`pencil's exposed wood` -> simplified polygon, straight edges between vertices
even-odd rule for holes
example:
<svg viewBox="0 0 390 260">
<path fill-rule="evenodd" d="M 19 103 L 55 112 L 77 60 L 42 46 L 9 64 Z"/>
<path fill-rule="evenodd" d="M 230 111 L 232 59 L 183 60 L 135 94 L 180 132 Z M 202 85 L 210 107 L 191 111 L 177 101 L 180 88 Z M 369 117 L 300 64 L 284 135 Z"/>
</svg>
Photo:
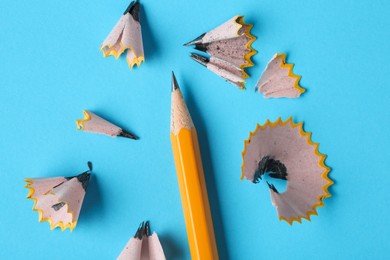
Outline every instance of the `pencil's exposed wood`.
<svg viewBox="0 0 390 260">
<path fill-rule="evenodd" d="M 194 128 L 194 126 L 186 105 L 184 101 L 183 97 L 179 88 L 175 77 L 173 73 L 172 75 L 172 96 L 171 119 L 171 133 L 177 134 L 180 129 L 184 128 L 189 129 Z"/>
<path fill-rule="evenodd" d="M 197 134 L 181 93 L 177 85 L 175 78 L 173 78 L 173 85 L 172 98 L 171 131 L 171 140 L 174 157 L 185 219 L 188 239 L 192 259 L 196 260 L 205 259 L 218 259 L 218 255 L 210 209 L 199 148 Z"/>
</svg>

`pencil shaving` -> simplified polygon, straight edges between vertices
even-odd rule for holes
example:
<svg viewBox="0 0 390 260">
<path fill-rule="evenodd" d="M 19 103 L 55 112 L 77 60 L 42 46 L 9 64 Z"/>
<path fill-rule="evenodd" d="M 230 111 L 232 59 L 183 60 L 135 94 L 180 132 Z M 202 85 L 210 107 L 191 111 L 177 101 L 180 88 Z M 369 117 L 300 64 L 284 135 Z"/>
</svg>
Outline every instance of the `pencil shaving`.
<svg viewBox="0 0 390 260">
<path fill-rule="evenodd" d="M 124 13 L 111 32 L 102 44 L 101 49 L 103 52 L 104 57 L 112 55 L 117 59 L 123 52 L 127 50 L 126 59 L 131 70 L 135 64 L 139 67 L 144 60 L 144 52 L 142 38 L 140 19 L 140 3 L 136 0 L 130 3 L 130 4 Z"/>
<path fill-rule="evenodd" d="M 316 207 L 324 206 L 323 199 L 331 196 L 327 188 L 333 184 L 328 175 L 330 168 L 325 165 L 325 160 L 326 156 L 318 151 L 319 144 L 311 142 L 311 134 L 303 130 L 302 123 L 297 124 L 293 122 L 291 116 L 288 120 L 283 121 L 279 118 L 276 122 L 272 123 L 268 120 L 264 125 L 257 125 L 256 130 L 250 133 L 249 139 L 245 141 L 244 150 L 242 153 L 243 161 L 241 179 L 245 178 L 253 183 L 257 183 L 261 179 L 261 175 L 267 172 L 273 174 L 274 177 L 287 180 L 287 188 L 285 192 L 279 193 L 273 185 L 270 185 L 270 192 L 273 205 L 276 207 L 280 220 L 284 220 L 291 225 L 295 221 L 301 223 L 301 219 L 304 218 L 310 221 L 310 215 L 317 215 Z"/>
<path fill-rule="evenodd" d="M 278 98 L 282 97 L 291 98 L 296 98 L 306 91 L 301 86 L 300 88 L 299 82 L 301 77 L 294 74 L 292 70 L 294 65 L 286 63 L 286 54 L 276 53 L 272 58 L 267 65 L 263 73 L 256 86 L 256 90 L 262 93 L 265 98 Z"/>
<path fill-rule="evenodd" d="M 166 259 L 160 242 L 158 237 L 156 233 L 150 234 L 149 225 L 148 220 L 145 224 L 143 221 L 134 236 L 130 239 L 121 253 L 117 259 L 120 260 L 142 260 L 140 259 L 147 260 L 162 260 Z"/>
<path fill-rule="evenodd" d="M 194 40 L 184 45 L 194 45 L 197 50 L 205 52 L 212 56 L 208 58 L 194 53 L 190 56 L 196 61 L 226 80 L 241 89 L 245 89 L 244 85 L 245 81 L 249 76 L 244 69 L 254 65 L 250 58 L 257 52 L 250 46 L 256 39 L 250 32 L 252 25 L 244 23 L 243 16 L 236 16 L 223 24 L 207 33 L 201 35 Z"/>
<path fill-rule="evenodd" d="M 41 178 L 29 178 L 24 180 L 28 183 L 25 187 L 30 191 L 26 198 L 33 200 L 34 202 L 33 210 L 39 213 L 38 221 L 41 222 L 49 221 L 51 230 L 59 226 L 63 231 L 68 228 L 72 231 L 76 227 L 86 190 L 89 181 L 92 168 L 91 164 L 89 163 L 90 170 L 83 173 L 77 176 L 67 178 L 65 177 Z"/>
<path fill-rule="evenodd" d="M 136 136 L 125 130 L 117 126 L 106 120 L 91 112 L 84 109 L 83 114 L 84 114 L 84 118 L 79 120 L 76 120 L 77 129 L 80 130 L 80 129 L 84 132 L 89 132 L 107 135 L 112 137 L 116 137 L 119 136 L 129 138 L 134 140 L 138 139 Z"/>
</svg>

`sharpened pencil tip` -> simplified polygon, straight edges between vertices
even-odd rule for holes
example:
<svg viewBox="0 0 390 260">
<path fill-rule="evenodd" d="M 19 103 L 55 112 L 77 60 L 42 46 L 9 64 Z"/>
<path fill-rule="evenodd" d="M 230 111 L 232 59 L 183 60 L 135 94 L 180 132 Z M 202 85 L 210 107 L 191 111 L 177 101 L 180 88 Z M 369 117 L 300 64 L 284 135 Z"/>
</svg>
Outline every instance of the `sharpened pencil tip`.
<svg viewBox="0 0 390 260">
<path fill-rule="evenodd" d="M 179 89 L 179 85 L 178 84 L 175 76 L 173 70 L 172 73 L 172 92 L 176 90 L 177 89 Z"/>
</svg>

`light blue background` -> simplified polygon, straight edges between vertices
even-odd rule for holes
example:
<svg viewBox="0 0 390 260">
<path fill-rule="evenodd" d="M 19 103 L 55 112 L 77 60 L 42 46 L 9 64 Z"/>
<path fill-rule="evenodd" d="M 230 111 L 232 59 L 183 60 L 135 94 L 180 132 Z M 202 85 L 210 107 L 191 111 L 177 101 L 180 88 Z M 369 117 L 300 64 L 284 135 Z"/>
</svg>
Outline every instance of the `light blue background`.
<svg viewBox="0 0 390 260">
<path fill-rule="evenodd" d="M 189 251 L 169 136 L 171 69 L 175 72 L 198 130 L 213 217 L 221 259 L 385 259 L 389 252 L 389 192 L 390 178 L 389 163 L 390 91 L 388 62 L 390 57 L 390 1 L 254 1 L 157 1 L 143 0 L 142 23 L 146 60 L 141 66 L 130 71 L 124 58 L 103 58 L 99 47 L 128 5 L 128 1 L 15 1 L 0 1 L 0 36 L 2 47 L 0 54 L 0 181 L 1 192 L 0 209 L 0 259 L 113 259 L 119 254 L 142 220 L 149 219 L 153 230 L 157 231 L 168 259 L 189 259 Z M 336 183 L 330 190 L 333 196 L 325 200 L 325 207 L 318 210 L 319 216 L 292 226 L 279 221 L 264 183 L 254 185 L 247 181 L 240 181 L 243 143 L 257 123 L 264 123 L 266 119 L 276 120 L 279 116 L 304 122 L 305 130 L 313 133 L 313 141 L 321 143 L 320 151 L 328 155 L 326 162 L 332 169 L 330 176 Z M 247 91 L 240 91 L 188 57 L 192 49 L 181 45 L 238 14 L 245 15 L 245 21 L 255 24 L 252 33 L 258 38 L 252 46 L 259 52 L 254 57 L 255 66 L 249 69 L 251 77 L 247 82 Z M 33 202 L 27 199 L 23 179 L 29 177 L 70 176 L 85 171 L 88 159 L 94 163 L 94 174 L 90 183 L 77 228 L 73 232 L 49 231 L 49 223 L 37 223 L 38 213 L 31 210 Z M 254 86 L 268 61 L 277 52 L 288 52 L 288 62 L 295 64 L 294 73 L 302 75 L 301 84 L 308 91 L 299 99 L 265 99 L 254 91 Z M 74 120 L 82 118 L 82 109 L 91 110 L 140 136 L 138 141 L 77 132 Z"/>
</svg>

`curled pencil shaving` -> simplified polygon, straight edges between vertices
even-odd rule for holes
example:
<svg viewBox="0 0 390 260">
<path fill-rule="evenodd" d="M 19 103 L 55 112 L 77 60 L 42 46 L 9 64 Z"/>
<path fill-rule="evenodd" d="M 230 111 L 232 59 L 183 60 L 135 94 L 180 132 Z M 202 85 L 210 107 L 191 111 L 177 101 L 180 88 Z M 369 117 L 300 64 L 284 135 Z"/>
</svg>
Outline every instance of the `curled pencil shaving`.
<svg viewBox="0 0 390 260">
<path fill-rule="evenodd" d="M 117 59 L 126 49 L 127 51 L 126 57 L 129 67 L 132 68 L 135 64 L 139 67 L 144 60 L 144 53 L 140 21 L 140 4 L 138 0 L 134 0 L 136 1 L 132 1 L 122 16 L 108 36 L 103 43 L 101 47 L 104 57 L 112 55 Z"/>
<path fill-rule="evenodd" d="M 117 259 L 120 260 L 139 260 L 141 259 L 162 260 L 166 259 L 160 242 L 156 233 L 151 234 L 149 221 L 141 223 L 134 236 L 130 239 L 121 253 Z"/>
<path fill-rule="evenodd" d="M 301 219 L 304 218 L 310 221 L 310 215 L 317 215 L 316 207 L 324 206 L 323 199 L 332 196 L 328 191 L 328 187 L 332 185 L 333 181 L 329 179 L 328 175 L 330 168 L 325 165 L 325 155 L 320 153 L 318 149 L 319 144 L 311 141 L 311 133 L 304 131 L 302 122 L 298 124 L 293 123 L 291 116 L 288 120 L 284 121 L 280 119 L 273 123 L 268 120 L 264 125 L 257 125 L 255 131 L 250 133 L 249 139 L 244 142 L 244 151 L 242 152 L 243 162 L 241 179 L 245 178 L 250 181 L 257 183 L 265 172 L 270 172 L 272 178 L 287 179 L 287 188 L 285 192 L 279 193 L 274 186 L 269 185 L 273 205 L 276 207 L 280 220 L 284 220 L 291 225 L 295 221 L 301 223 Z"/>
<path fill-rule="evenodd" d="M 296 98 L 306 91 L 299 84 L 301 76 L 295 75 L 292 70 L 294 65 L 285 62 L 286 54 L 276 53 L 272 58 L 267 65 L 263 73 L 256 86 L 256 91 L 262 92 L 265 98 L 278 98 L 282 97 L 291 98 Z"/>
<path fill-rule="evenodd" d="M 251 45 L 256 39 L 250 32 L 252 25 L 244 23 L 243 16 L 236 16 L 209 32 L 203 34 L 186 44 L 184 46 L 194 45 L 197 50 L 208 53 L 212 57 L 208 58 L 197 54 L 192 54 L 191 58 L 205 66 L 212 71 L 241 89 L 245 89 L 244 85 L 245 81 L 249 76 L 244 69 L 253 65 L 251 58 L 256 52 Z"/>
<path fill-rule="evenodd" d="M 93 113 L 89 111 L 85 110 L 83 111 L 84 117 L 85 118 L 76 121 L 77 128 L 78 130 L 82 129 L 82 131 L 86 132 L 90 132 L 107 135 L 112 137 L 116 137 L 119 136 L 128 138 L 136 140 L 138 139 L 138 137 L 123 129 L 115 125 Z"/>
<path fill-rule="evenodd" d="M 90 178 L 90 174 L 92 170 L 92 165 L 89 161 L 88 164 L 89 170 L 82 173 L 76 176 L 70 177 L 37 178 L 29 178 L 24 181 L 28 183 L 25 187 L 29 189 L 29 193 L 26 197 L 34 201 L 33 210 L 38 212 L 39 216 L 37 221 L 42 222 L 49 221 L 51 230 L 59 226 L 63 232 L 67 227 L 71 231 L 76 227 L 88 183 Z"/>
</svg>

